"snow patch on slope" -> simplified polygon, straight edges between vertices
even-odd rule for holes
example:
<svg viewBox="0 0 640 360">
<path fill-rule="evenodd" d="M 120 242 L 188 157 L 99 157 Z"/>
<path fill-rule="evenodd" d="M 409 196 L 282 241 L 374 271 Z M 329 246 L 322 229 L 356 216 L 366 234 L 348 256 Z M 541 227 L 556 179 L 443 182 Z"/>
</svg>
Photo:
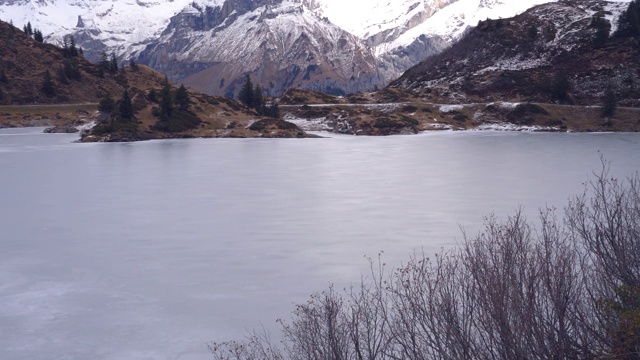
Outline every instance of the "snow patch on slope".
<svg viewBox="0 0 640 360">
<path fill-rule="evenodd" d="M 0 5 L 0 18 L 7 21 L 12 20 L 16 26 L 21 27 L 28 22 L 42 31 L 48 38 L 48 42 L 61 43 L 62 36 L 77 31 L 78 18 L 81 18 L 85 28 L 98 30 L 97 39 L 102 41 L 105 45 L 121 54 L 133 50 L 128 46 L 135 46 L 159 36 L 169 23 L 170 18 L 193 2 L 192 0 L 144 0 L 78 1 L 74 2 L 58 0 L 44 3 L 31 1 L 26 4 L 17 3 Z"/>
<path fill-rule="evenodd" d="M 407 31 L 393 42 L 379 46 L 376 50 L 376 54 L 380 55 L 409 45 L 422 35 L 438 36 L 444 39 L 451 44 L 460 39 L 469 28 L 477 25 L 479 21 L 489 18 L 494 19 L 511 17 L 523 12 L 534 6 L 555 1 L 556 0 L 500 0 L 489 6 L 485 6 L 481 0 L 460 0 L 447 6 L 436 13 L 421 24 Z"/>
</svg>

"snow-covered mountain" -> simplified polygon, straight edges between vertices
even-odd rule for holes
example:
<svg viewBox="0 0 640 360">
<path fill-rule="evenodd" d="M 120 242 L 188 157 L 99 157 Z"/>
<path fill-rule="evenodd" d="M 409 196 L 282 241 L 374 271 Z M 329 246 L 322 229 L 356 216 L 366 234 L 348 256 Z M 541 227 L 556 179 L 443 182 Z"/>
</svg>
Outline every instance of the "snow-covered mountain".
<svg viewBox="0 0 640 360">
<path fill-rule="evenodd" d="M 399 79 L 392 82 L 387 90 L 402 90 L 430 102 L 451 103 L 484 103 L 496 101 L 558 103 L 589 105 L 602 103 L 605 89 L 610 85 L 621 105 L 638 107 L 640 96 L 639 58 L 636 39 L 617 34 L 619 19 L 628 6 L 624 1 L 596 0 L 556 2 L 536 7 L 510 19 L 483 21 L 465 37 L 436 57 L 432 57 L 405 72 Z"/>
<path fill-rule="evenodd" d="M 287 88 L 299 86 L 317 90 L 337 93 L 359 91 L 385 85 L 419 62 L 453 44 L 481 19 L 512 16 L 536 5 L 553 0 L 225 0 L 4 0 L 0 4 L 0 19 L 13 22 L 20 27 L 29 21 L 43 32 L 49 42 L 60 42 L 64 35 L 73 35 L 88 57 L 96 60 L 102 51 L 114 52 L 124 61 L 133 57 L 166 73 L 173 79 L 213 94 L 233 93 L 244 76 L 248 74 L 273 94 L 278 94 Z"/>
</svg>

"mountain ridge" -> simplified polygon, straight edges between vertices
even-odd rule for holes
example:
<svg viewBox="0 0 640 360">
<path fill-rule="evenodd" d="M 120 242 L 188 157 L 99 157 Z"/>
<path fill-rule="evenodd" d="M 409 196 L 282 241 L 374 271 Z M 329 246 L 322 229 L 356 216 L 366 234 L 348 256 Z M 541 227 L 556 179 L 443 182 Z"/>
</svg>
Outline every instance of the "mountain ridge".
<svg viewBox="0 0 640 360">
<path fill-rule="evenodd" d="M 622 89 L 627 81 L 633 84 L 640 83 L 637 44 L 635 39 L 618 37 L 615 33 L 620 15 L 626 10 L 628 3 L 615 1 L 589 0 L 585 1 L 565 1 L 537 6 L 511 19 L 486 21 L 479 24 L 469 35 L 442 53 L 427 60 L 407 71 L 403 76 L 391 83 L 390 88 L 405 89 L 438 101 L 458 103 L 472 102 L 476 100 L 513 101 L 569 102 L 581 105 L 592 105 L 599 102 L 608 83 L 612 82 L 620 88 L 619 100 L 624 104 L 639 106 L 636 98 L 639 93 Z M 558 99 L 553 90 L 554 82 L 559 80 L 567 81 L 566 99 Z M 606 36 L 597 43 L 598 30 L 606 30 Z"/>
<path fill-rule="evenodd" d="M 43 126 L 56 126 L 52 132 L 76 132 L 82 128 L 81 141 L 131 141 L 170 138 L 211 137 L 303 137 L 307 135 L 293 124 L 289 124 L 277 119 L 268 119 L 252 109 L 230 98 L 211 96 L 181 87 L 174 87 L 165 76 L 146 66 L 131 63 L 124 68 L 108 61 L 104 63 L 93 63 L 84 58 L 75 47 L 59 48 L 52 44 L 40 43 L 24 32 L 4 21 L 0 21 L 0 127 Z"/>
<path fill-rule="evenodd" d="M 74 35 L 89 59 L 98 60 L 102 51 L 115 52 L 124 63 L 130 57 L 141 57 L 140 62 L 168 73 L 172 80 L 189 84 L 202 91 L 219 95 L 234 93 L 241 78 L 249 74 L 266 89 L 271 89 L 275 96 L 288 88 L 299 86 L 332 93 L 349 93 L 382 87 L 425 58 L 441 51 L 459 39 L 480 16 L 504 16 L 550 0 L 397 0 L 393 2 L 379 0 L 346 2 L 333 0 L 280 0 L 150 1 L 101 2 L 89 0 L 39 2 L 24 0 L 0 2 L 0 18 L 14 17 L 17 24 L 30 20 L 49 35 L 47 41 L 60 44 L 64 35 Z M 293 47 L 264 48 L 260 51 L 279 61 L 286 61 L 308 50 L 309 60 L 302 59 L 288 70 L 278 69 L 261 57 L 255 55 L 252 61 L 237 62 L 243 51 L 234 44 L 244 38 L 256 50 L 270 37 L 250 32 L 256 27 L 287 33 L 301 26 L 305 36 Z M 325 42 L 339 45 L 341 52 L 358 59 L 359 70 L 347 71 L 339 66 L 340 60 L 316 44 Z M 201 50 L 200 54 L 192 48 L 196 39 Z M 236 37 L 225 30 L 235 25 Z M 275 77 L 287 78 L 280 84 L 274 84 Z M 227 56 L 228 48 L 236 49 L 234 56 Z M 215 54 L 208 47 L 220 48 Z M 308 70 L 321 69 L 319 75 Z M 225 86 L 219 86 L 224 77 Z M 355 25 L 348 26 L 351 19 Z"/>
</svg>

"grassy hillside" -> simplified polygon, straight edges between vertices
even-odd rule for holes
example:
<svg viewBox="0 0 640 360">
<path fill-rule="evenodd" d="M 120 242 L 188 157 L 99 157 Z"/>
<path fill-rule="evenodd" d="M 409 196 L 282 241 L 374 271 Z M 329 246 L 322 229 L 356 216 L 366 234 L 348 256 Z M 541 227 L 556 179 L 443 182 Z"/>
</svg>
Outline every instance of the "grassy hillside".
<svg viewBox="0 0 640 360">
<path fill-rule="evenodd" d="M 132 63 L 125 67 L 118 66 L 117 61 L 91 62 L 82 57 L 81 50 L 69 45 L 63 48 L 36 41 L 29 35 L 7 23 L 0 21 L 0 127 L 33 126 L 62 126 L 66 129 L 85 124 L 96 124 L 83 137 L 83 141 L 121 141 L 183 137 L 297 137 L 306 135 L 300 129 L 264 120 L 253 110 L 234 100 L 222 97 L 215 97 L 182 88 L 183 92 L 168 82 L 165 76 L 147 67 Z M 131 114 L 123 114 L 123 101 L 130 107 Z M 100 104 L 110 98 L 111 105 L 103 108 Z M 182 93 L 182 106 L 175 105 Z M 170 100 L 169 108 L 163 103 Z M 252 127 L 253 123 L 263 124 Z"/>
</svg>

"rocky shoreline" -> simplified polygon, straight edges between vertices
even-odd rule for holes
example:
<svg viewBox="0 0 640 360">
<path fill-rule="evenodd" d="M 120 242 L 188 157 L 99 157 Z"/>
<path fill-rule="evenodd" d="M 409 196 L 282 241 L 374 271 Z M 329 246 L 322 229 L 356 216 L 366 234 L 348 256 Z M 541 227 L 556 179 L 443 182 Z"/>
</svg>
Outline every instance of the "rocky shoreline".
<svg viewBox="0 0 640 360">
<path fill-rule="evenodd" d="M 64 117 L 58 112 L 48 114 L 44 112 L 29 116 L 22 114 L 21 122 L 0 113 L 0 127 L 17 127 L 48 126 L 43 132 L 50 133 L 80 133 L 80 142 L 127 142 L 179 138 L 305 138 L 318 137 L 307 132 L 322 132 L 363 136 L 409 135 L 430 131 L 511 131 L 536 132 L 640 132 L 640 108 L 619 108 L 612 118 L 601 118 L 598 106 L 569 106 L 553 104 L 516 103 L 504 102 L 465 104 L 438 104 L 410 101 L 394 103 L 368 103 L 358 104 L 340 103 L 293 105 L 282 105 L 283 115 L 281 119 L 234 120 L 230 118 L 222 127 L 214 128 L 204 126 L 181 132 L 172 133 L 149 129 L 142 131 L 119 131 L 103 133 L 93 133 L 92 129 L 100 119 L 99 112 L 76 111 L 66 112 Z"/>
</svg>

